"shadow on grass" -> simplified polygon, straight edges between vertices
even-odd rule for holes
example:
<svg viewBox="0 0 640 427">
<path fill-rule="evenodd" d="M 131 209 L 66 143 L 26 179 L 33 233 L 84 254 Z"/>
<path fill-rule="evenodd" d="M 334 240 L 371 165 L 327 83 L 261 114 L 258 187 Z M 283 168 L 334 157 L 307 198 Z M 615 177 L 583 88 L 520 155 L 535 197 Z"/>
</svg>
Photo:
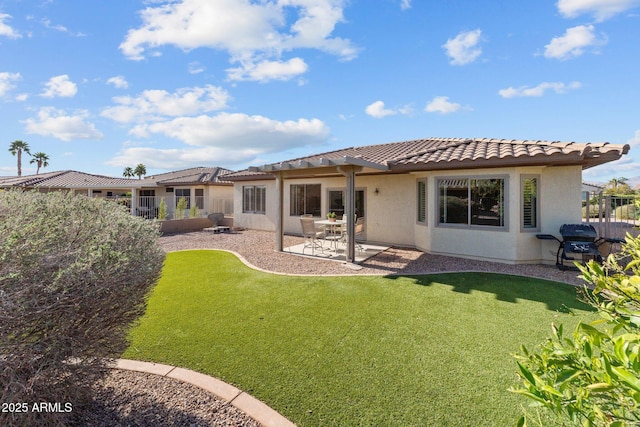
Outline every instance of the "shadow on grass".
<svg viewBox="0 0 640 427">
<path fill-rule="evenodd" d="M 416 284 L 424 286 L 430 286 L 435 283 L 451 286 L 453 292 L 468 294 L 472 291 L 476 291 L 494 294 L 497 300 L 513 303 L 517 303 L 520 299 L 544 303 L 549 310 L 568 313 L 572 310 L 595 311 L 591 306 L 583 302 L 582 289 L 567 284 L 535 278 L 495 273 L 475 273 L 439 273 L 424 275 L 390 275 L 385 277 L 392 280 L 402 277 L 408 278 Z"/>
</svg>

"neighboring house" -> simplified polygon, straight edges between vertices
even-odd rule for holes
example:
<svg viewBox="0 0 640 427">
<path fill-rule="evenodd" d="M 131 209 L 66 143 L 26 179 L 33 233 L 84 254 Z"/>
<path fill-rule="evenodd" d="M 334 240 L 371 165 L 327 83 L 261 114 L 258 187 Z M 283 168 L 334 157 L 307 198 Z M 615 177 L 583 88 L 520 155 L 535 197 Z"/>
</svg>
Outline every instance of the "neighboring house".
<svg viewBox="0 0 640 427">
<path fill-rule="evenodd" d="M 225 180 L 224 176 L 232 171 L 217 167 L 196 167 L 183 170 L 148 176 L 141 180 L 137 196 L 137 208 L 140 215 L 156 217 L 161 200 L 164 199 L 171 216 L 180 198 L 185 198 L 188 209 L 196 205 L 201 216 L 220 211 L 226 215 L 233 215 L 233 183 Z"/>
<path fill-rule="evenodd" d="M 185 197 L 188 209 L 193 205 L 197 206 L 199 216 L 205 216 L 210 213 L 221 212 L 229 215 L 233 214 L 233 184 L 220 179 L 230 170 L 216 167 L 198 167 L 150 176 L 142 179 L 116 178 L 69 170 L 52 172 L 29 176 L 0 178 L 0 188 L 14 188 L 37 189 L 42 192 L 68 190 L 78 194 L 115 199 L 132 208 L 132 214 L 152 218 L 157 216 L 161 198 L 166 201 L 169 217 L 173 217 L 178 198 Z"/>
<path fill-rule="evenodd" d="M 91 174 L 70 170 L 65 170 L 25 176 L 4 177 L 0 178 L 0 188 L 9 188 L 38 189 L 43 192 L 67 190 L 79 194 L 95 197 L 106 197 L 110 198 L 125 197 L 129 197 L 127 193 L 129 193 L 139 185 L 138 180 L 123 178 L 116 178 L 100 175 Z"/>
<path fill-rule="evenodd" d="M 353 233 L 353 216 L 366 217 L 366 239 L 370 242 L 417 248 L 428 253 L 514 263 L 554 263 L 557 244 L 536 239 L 536 233 L 557 234 L 560 224 L 581 222 L 582 170 L 618 159 L 629 151 L 629 146 L 604 143 L 587 143 L 484 139 L 431 139 L 348 148 L 254 168 L 229 174 L 224 178 L 234 182 L 234 226 L 276 231 L 275 249 L 282 250 L 282 233 L 301 234 L 300 216 L 309 213 L 320 220 L 330 211 L 347 215 L 349 235 Z M 350 244 L 346 259 L 354 260 L 354 247 Z"/>
</svg>

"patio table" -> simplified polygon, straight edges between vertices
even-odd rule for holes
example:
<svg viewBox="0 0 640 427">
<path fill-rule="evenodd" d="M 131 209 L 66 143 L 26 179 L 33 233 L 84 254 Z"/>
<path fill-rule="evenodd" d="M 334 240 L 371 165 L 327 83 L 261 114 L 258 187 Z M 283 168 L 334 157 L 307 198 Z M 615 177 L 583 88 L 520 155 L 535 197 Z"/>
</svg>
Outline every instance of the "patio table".
<svg viewBox="0 0 640 427">
<path fill-rule="evenodd" d="M 337 237 L 336 228 L 337 226 L 341 226 L 347 223 L 339 218 L 334 221 L 327 220 L 323 220 L 313 221 L 317 225 L 321 225 L 330 228 L 330 233 L 335 237 Z M 330 239 L 330 245 L 333 246 L 334 252 L 337 253 L 338 247 L 338 238 Z M 325 240 L 327 240 L 326 235 L 325 236 Z"/>
</svg>

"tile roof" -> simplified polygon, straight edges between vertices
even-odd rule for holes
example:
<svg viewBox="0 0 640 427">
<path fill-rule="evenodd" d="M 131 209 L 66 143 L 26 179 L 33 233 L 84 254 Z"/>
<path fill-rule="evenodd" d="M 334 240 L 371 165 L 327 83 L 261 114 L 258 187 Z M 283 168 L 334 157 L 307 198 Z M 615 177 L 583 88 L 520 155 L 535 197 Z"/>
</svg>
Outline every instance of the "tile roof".
<svg viewBox="0 0 640 427">
<path fill-rule="evenodd" d="M 230 170 L 218 167 L 195 167 L 187 169 L 149 176 L 145 177 L 142 181 L 143 186 L 154 185 L 178 185 L 201 184 L 232 184 L 228 181 L 224 181 L 223 177 L 231 172 Z"/>
<path fill-rule="evenodd" d="M 618 159 L 629 151 L 629 145 L 614 145 L 606 142 L 598 143 L 583 143 L 569 142 L 495 139 L 430 138 L 424 139 L 348 148 L 307 156 L 257 168 L 258 170 L 240 171 L 230 175 L 229 178 L 246 179 L 253 175 L 256 179 L 270 170 L 295 169 L 309 167 L 335 166 L 338 161 L 351 158 L 383 165 L 391 171 L 453 169 L 489 167 L 503 167 L 521 165 L 580 165 L 584 169 Z"/>
<path fill-rule="evenodd" d="M 64 170 L 34 175 L 0 178 L 0 187 L 13 187 L 32 188 L 36 187 L 47 188 L 83 188 L 100 187 L 123 188 L 130 188 L 138 186 L 138 180 L 122 178 L 116 178 L 100 175 L 91 174 L 70 170 Z"/>
</svg>

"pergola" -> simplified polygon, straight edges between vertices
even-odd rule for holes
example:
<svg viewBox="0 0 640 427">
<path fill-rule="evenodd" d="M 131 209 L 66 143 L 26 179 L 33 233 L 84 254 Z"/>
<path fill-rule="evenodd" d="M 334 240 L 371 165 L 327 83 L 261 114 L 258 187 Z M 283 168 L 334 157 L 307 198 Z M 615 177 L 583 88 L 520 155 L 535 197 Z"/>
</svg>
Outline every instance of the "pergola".
<svg viewBox="0 0 640 427">
<path fill-rule="evenodd" d="M 276 181 L 276 201 L 277 205 L 275 221 L 275 232 L 276 238 L 275 251 L 283 251 L 283 244 L 284 228 L 283 224 L 284 212 L 284 180 L 295 178 L 323 177 L 341 175 L 346 179 L 345 205 L 347 241 L 346 260 L 351 263 L 355 260 L 355 186 L 356 175 L 366 170 L 370 172 L 390 170 L 387 165 L 373 162 L 358 157 L 344 156 L 336 159 L 321 158 L 314 160 L 296 160 L 249 168 L 253 172 L 260 172 L 272 174 Z"/>
</svg>

